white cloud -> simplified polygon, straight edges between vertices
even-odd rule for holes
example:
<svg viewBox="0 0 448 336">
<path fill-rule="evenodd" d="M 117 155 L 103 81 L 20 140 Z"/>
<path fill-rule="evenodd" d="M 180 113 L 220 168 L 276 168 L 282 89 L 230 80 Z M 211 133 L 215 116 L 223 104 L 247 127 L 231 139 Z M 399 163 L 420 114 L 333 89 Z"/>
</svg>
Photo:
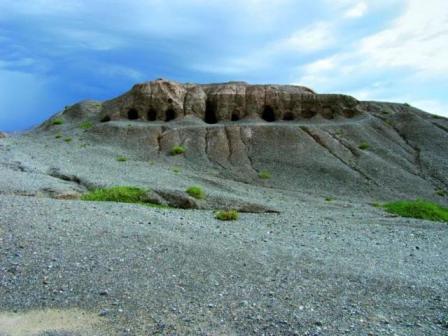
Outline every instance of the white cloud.
<svg viewBox="0 0 448 336">
<path fill-rule="evenodd" d="M 273 46 L 274 49 L 284 51 L 294 51 L 302 53 L 313 52 L 325 49 L 333 45 L 337 42 L 334 32 L 334 27 L 330 24 L 326 22 L 318 22 L 309 26 L 299 30 L 282 40 Z"/>
<path fill-rule="evenodd" d="M 108 65 L 106 64 L 98 64 L 95 70 L 103 76 L 121 78 L 125 77 L 137 81 L 145 79 L 144 74 L 135 69 L 129 67 L 113 64 Z"/>
<path fill-rule="evenodd" d="M 104 33 L 100 31 L 95 31 L 83 29 L 58 29 L 56 30 L 52 30 L 52 34 L 56 36 L 60 42 L 60 46 L 67 48 L 84 48 L 92 50 L 103 51 L 115 49 L 125 45 L 125 43 L 122 38 L 110 33 Z"/>
<path fill-rule="evenodd" d="M 367 3 L 364 1 L 362 1 L 355 4 L 350 8 L 346 11 L 344 16 L 348 18 L 358 18 L 363 16 L 367 13 L 368 7 Z"/>
<path fill-rule="evenodd" d="M 84 8 L 84 4 L 80 1 L 72 0 L 22 0 L 20 1 L 4 1 L 0 2 L 0 19 L 8 18 L 12 15 L 32 15 L 36 16 L 45 15 L 62 15 L 75 13 Z"/>
<path fill-rule="evenodd" d="M 296 82 L 308 85 L 313 85 L 318 90 L 333 90 L 344 81 L 362 81 L 362 77 L 373 76 L 382 72 L 386 76 L 392 71 L 399 71 L 405 74 L 400 78 L 395 78 L 395 82 L 402 82 L 407 80 L 409 83 L 418 81 L 430 85 L 433 79 L 448 78 L 448 16 L 448 2 L 444 0 L 427 0 L 423 3 L 419 0 L 408 0 L 404 12 L 385 29 L 353 43 L 348 50 L 342 51 L 331 56 L 319 59 L 299 68 L 301 74 Z M 369 90 L 374 89 L 369 85 Z"/>
<path fill-rule="evenodd" d="M 360 54 L 369 59 L 369 63 L 374 64 L 378 67 L 389 68 L 405 67 L 425 77 L 438 76 L 448 77 L 448 2 L 444 0 L 409 0 L 404 14 L 397 19 L 390 27 L 361 41 L 360 48 Z"/>
<path fill-rule="evenodd" d="M 419 100 L 411 101 L 413 100 L 409 101 L 411 105 L 421 109 L 430 113 L 431 113 L 447 117 L 448 119 L 448 104 L 435 100 Z"/>
</svg>

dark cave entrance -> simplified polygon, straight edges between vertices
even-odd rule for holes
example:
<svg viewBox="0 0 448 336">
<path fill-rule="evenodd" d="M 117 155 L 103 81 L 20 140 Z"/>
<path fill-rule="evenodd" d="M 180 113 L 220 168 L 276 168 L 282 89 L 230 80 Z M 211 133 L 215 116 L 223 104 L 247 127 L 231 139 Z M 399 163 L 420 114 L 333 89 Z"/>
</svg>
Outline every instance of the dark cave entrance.
<svg viewBox="0 0 448 336">
<path fill-rule="evenodd" d="M 102 123 L 111 121 L 111 119 L 109 115 L 105 115 L 107 116 L 104 116 L 101 120 Z"/>
<path fill-rule="evenodd" d="M 307 119 L 309 119 L 315 116 L 316 114 L 316 112 L 314 110 L 310 109 L 304 109 L 302 112 L 302 116 Z"/>
<path fill-rule="evenodd" d="M 233 113 L 232 113 L 231 117 L 231 121 L 236 121 L 240 120 L 239 114 L 235 112 Z"/>
<path fill-rule="evenodd" d="M 157 117 L 157 111 L 155 109 L 151 108 L 150 108 L 147 113 L 147 120 L 150 121 L 155 121 Z"/>
<path fill-rule="evenodd" d="M 209 124 L 215 124 L 218 122 L 216 114 L 216 103 L 209 100 L 206 101 L 206 105 L 204 121 Z"/>
<path fill-rule="evenodd" d="M 168 108 L 165 113 L 165 121 L 167 122 L 175 119 L 176 117 L 176 113 L 173 108 Z"/>
<path fill-rule="evenodd" d="M 266 105 L 263 110 L 262 117 L 265 121 L 270 122 L 274 122 L 276 119 L 274 111 L 272 107 L 268 105 Z"/>
<path fill-rule="evenodd" d="M 295 119 L 294 116 L 295 115 L 291 112 L 286 112 L 283 117 L 283 120 L 286 121 L 291 121 Z"/>
<path fill-rule="evenodd" d="M 134 108 L 131 108 L 128 112 L 128 119 L 130 120 L 134 120 L 139 119 L 139 115 L 138 111 Z"/>
</svg>

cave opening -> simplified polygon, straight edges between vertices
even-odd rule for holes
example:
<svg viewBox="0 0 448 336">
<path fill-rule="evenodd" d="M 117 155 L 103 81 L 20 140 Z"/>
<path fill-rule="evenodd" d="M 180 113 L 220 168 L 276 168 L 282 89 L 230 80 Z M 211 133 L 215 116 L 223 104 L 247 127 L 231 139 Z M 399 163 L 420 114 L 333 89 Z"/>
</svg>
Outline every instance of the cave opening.
<svg viewBox="0 0 448 336">
<path fill-rule="evenodd" d="M 135 108 L 131 108 L 128 112 L 128 119 L 130 120 L 134 120 L 139 119 L 139 113 Z"/>
<path fill-rule="evenodd" d="M 240 120 L 239 114 L 235 112 L 233 113 L 232 113 L 231 117 L 231 121 L 236 121 Z"/>
<path fill-rule="evenodd" d="M 107 116 L 104 116 L 101 120 L 102 123 L 111 121 L 111 117 L 109 115 L 105 115 Z"/>
<path fill-rule="evenodd" d="M 216 103 L 212 101 L 208 100 L 206 101 L 206 105 L 204 121 L 209 124 L 214 124 L 218 122 L 216 114 Z"/>
<path fill-rule="evenodd" d="M 291 112 L 286 112 L 283 117 L 283 120 L 286 121 L 293 121 L 295 118 L 293 113 Z"/>
<path fill-rule="evenodd" d="M 263 110 L 262 117 L 265 121 L 269 122 L 273 122 L 277 120 L 276 119 L 275 114 L 273 109 L 270 105 L 266 105 Z"/>
<path fill-rule="evenodd" d="M 150 121 L 155 121 L 157 117 L 157 112 L 154 108 L 150 108 L 147 113 L 147 120 Z"/>
<path fill-rule="evenodd" d="M 315 116 L 316 114 L 317 113 L 313 110 L 308 108 L 302 111 L 302 116 L 307 119 L 309 119 Z"/>
<path fill-rule="evenodd" d="M 173 108 L 168 108 L 165 113 L 165 121 L 167 122 L 175 119 L 176 117 L 176 113 Z"/>
</svg>

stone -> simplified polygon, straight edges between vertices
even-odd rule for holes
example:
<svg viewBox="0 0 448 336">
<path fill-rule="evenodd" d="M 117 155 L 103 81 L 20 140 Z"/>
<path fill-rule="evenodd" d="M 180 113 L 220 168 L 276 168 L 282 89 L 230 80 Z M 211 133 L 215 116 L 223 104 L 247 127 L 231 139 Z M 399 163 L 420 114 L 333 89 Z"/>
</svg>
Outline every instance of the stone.
<svg viewBox="0 0 448 336">
<path fill-rule="evenodd" d="M 198 209 L 199 207 L 197 200 L 180 191 L 164 190 L 156 190 L 155 192 L 163 198 L 169 206 L 176 208 L 187 209 Z"/>
<path fill-rule="evenodd" d="M 0 131 L 0 139 L 3 138 L 7 137 L 7 134 L 3 132 Z"/>
</svg>

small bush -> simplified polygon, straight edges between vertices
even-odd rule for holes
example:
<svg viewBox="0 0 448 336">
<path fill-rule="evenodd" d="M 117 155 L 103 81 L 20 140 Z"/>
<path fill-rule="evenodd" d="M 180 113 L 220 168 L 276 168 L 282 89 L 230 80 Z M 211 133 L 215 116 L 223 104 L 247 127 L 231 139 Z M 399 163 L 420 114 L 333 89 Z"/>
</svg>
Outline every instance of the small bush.
<svg viewBox="0 0 448 336">
<path fill-rule="evenodd" d="M 54 138 L 58 139 L 62 138 L 62 135 L 60 134 L 58 134 L 54 136 L 56 137 Z"/>
<path fill-rule="evenodd" d="M 171 169 L 175 174 L 179 174 L 181 172 L 181 168 L 177 167 L 172 167 Z"/>
<path fill-rule="evenodd" d="M 441 205 L 425 200 L 418 199 L 416 200 L 406 200 L 388 203 L 383 206 L 387 212 L 398 215 L 403 217 L 407 217 L 430 220 L 433 221 L 441 221 L 448 222 L 448 208 L 440 206 Z"/>
<path fill-rule="evenodd" d="M 357 147 L 362 150 L 367 150 L 369 148 L 369 144 L 365 142 L 362 143 Z"/>
<path fill-rule="evenodd" d="M 219 220 L 226 221 L 231 221 L 236 220 L 239 218 L 239 214 L 238 211 L 234 210 L 220 210 L 215 213 L 215 218 Z"/>
<path fill-rule="evenodd" d="M 435 194 L 442 197 L 448 196 L 448 194 L 445 190 L 441 189 L 437 189 L 439 190 L 436 190 Z"/>
<path fill-rule="evenodd" d="M 203 190 L 200 186 L 190 186 L 186 191 L 189 195 L 197 199 L 204 199 L 205 197 L 205 193 Z"/>
<path fill-rule="evenodd" d="M 180 145 L 176 145 L 174 146 L 173 146 L 170 152 L 170 153 L 172 156 L 179 155 L 185 153 L 186 150 L 185 147 L 184 147 Z"/>
<path fill-rule="evenodd" d="M 70 137 L 68 137 L 64 139 L 65 142 L 70 143 L 72 140 L 72 138 Z"/>
<path fill-rule="evenodd" d="M 65 122 L 60 118 L 56 118 L 52 120 L 51 124 L 54 125 L 61 125 Z"/>
<path fill-rule="evenodd" d="M 119 156 L 115 159 L 119 162 L 126 162 L 128 160 L 127 157 L 123 156 Z"/>
<path fill-rule="evenodd" d="M 87 130 L 93 127 L 93 126 L 92 122 L 88 121 L 85 121 L 81 123 L 80 126 L 81 129 Z"/>
<path fill-rule="evenodd" d="M 326 197 L 325 200 L 327 202 L 332 202 L 334 199 L 330 197 Z"/>
<path fill-rule="evenodd" d="M 263 170 L 258 173 L 258 177 L 261 179 L 270 179 L 272 176 L 270 172 L 265 170 Z"/>
</svg>

